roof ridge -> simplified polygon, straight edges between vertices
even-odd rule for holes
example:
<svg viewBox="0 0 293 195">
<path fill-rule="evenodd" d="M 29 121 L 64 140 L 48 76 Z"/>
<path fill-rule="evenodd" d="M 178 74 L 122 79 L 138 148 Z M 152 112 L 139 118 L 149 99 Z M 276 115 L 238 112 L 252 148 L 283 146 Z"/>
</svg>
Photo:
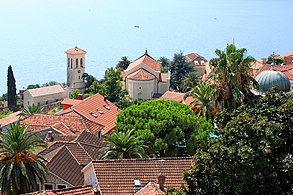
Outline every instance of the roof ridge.
<svg viewBox="0 0 293 195">
<path fill-rule="evenodd" d="M 64 145 L 67 150 L 68 150 L 71 155 L 76 161 L 79 165 L 82 165 L 77 159 L 71 151 L 66 145 L 67 144 Z"/>
<path fill-rule="evenodd" d="M 94 159 L 90 156 L 92 155 L 89 155 L 89 154 L 80 143 L 81 142 L 77 142 L 78 144 L 85 152 L 90 158 L 93 162 Z"/>
<path fill-rule="evenodd" d="M 149 161 L 154 160 L 152 161 L 168 160 L 191 160 L 194 158 L 191 156 L 189 157 L 170 157 L 154 158 L 135 158 L 119 159 L 115 159 L 99 160 L 94 160 L 93 163 L 106 162 L 111 162 L 128 161 Z"/>
</svg>

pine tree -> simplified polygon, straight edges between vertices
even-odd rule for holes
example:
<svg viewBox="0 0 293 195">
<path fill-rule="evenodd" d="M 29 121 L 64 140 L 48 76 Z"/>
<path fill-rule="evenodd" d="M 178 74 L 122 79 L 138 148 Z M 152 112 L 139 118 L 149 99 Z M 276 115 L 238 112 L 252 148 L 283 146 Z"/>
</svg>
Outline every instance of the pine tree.
<svg viewBox="0 0 293 195">
<path fill-rule="evenodd" d="M 16 109 L 17 104 L 16 93 L 16 86 L 15 82 L 16 82 L 13 74 L 12 67 L 10 66 L 8 67 L 7 82 L 8 98 L 8 108 L 13 111 L 17 110 Z"/>
</svg>

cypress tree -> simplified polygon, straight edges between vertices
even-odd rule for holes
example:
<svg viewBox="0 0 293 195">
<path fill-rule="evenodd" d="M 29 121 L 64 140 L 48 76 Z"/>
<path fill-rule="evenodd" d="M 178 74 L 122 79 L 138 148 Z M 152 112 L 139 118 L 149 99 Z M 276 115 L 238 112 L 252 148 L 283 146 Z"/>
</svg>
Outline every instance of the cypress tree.
<svg viewBox="0 0 293 195">
<path fill-rule="evenodd" d="M 16 109 L 17 104 L 16 93 L 16 83 L 13 73 L 12 68 L 10 65 L 8 68 L 7 78 L 7 82 L 8 98 L 8 108 L 13 111 L 17 110 Z"/>
</svg>

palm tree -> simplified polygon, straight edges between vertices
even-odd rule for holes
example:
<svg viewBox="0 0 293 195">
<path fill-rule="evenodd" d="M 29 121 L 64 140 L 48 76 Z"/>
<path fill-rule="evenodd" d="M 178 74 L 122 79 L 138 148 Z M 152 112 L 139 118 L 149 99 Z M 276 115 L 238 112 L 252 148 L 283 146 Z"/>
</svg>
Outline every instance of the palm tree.
<svg viewBox="0 0 293 195">
<path fill-rule="evenodd" d="M 102 159 L 115 159 L 134 158 L 140 158 L 147 157 L 146 153 L 145 155 L 145 150 L 146 146 L 143 145 L 141 140 L 137 139 L 133 134 L 134 129 L 129 131 L 123 132 L 114 131 L 109 137 L 109 141 L 108 145 L 104 149 L 105 151 L 101 158 Z"/>
<path fill-rule="evenodd" d="M 21 113 L 18 115 L 21 116 L 27 117 L 33 115 L 35 113 L 40 113 L 44 110 L 38 106 L 40 105 L 34 105 L 34 104 L 31 106 L 26 107 L 28 108 L 23 108 Z"/>
<path fill-rule="evenodd" d="M 127 69 L 130 63 L 131 63 L 127 56 L 123 56 L 122 58 L 121 56 L 121 59 L 116 66 L 117 70 L 119 67 L 122 71 Z"/>
<path fill-rule="evenodd" d="M 216 90 L 216 98 L 218 102 L 222 104 L 223 108 L 229 109 L 236 108 L 244 102 L 249 100 L 251 98 L 252 94 L 249 88 L 252 84 L 252 83 L 256 83 L 252 75 L 252 69 L 250 64 L 255 60 L 253 57 L 249 56 L 246 57 L 245 54 L 247 50 L 244 48 L 236 49 L 236 46 L 233 44 L 227 44 L 225 51 L 217 50 L 215 52 L 219 57 L 211 60 L 211 64 L 214 68 L 210 76 L 210 82 Z"/>
<path fill-rule="evenodd" d="M 45 180 L 45 177 L 48 172 L 45 163 L 45 159 L 41 156 L 32 152 L 39 147 L 47 147 L 46 143 L 40 138 L 37 133 L 28 132 L 26 126 L 22 126 L 18 123 L 15 124 L 11 124 L 7 134 L 0 133 L 2 140 L 0 143 L 0 185 L 2 193 L 11 194 L 20 194 L 30 192 L 36 189 L 38 179 L 42 184 Z"/>
<path fill-rule="evenodd" d="M 215 104 L 214 97 L 214 91 L 212 87 L 206 84 L 199 84 L 190 91 L 191 92 L 186 93 L 185 97 L 183 98 L 185 99 L 190 96 L 194 98 L 195 99 L 192 103 L 191 101 L 192 108 L 196 115 L 197 114 L 198 114 L 207 118 L 211 118 L 214 116 L 218 109 L 217 105 Z"/>
<path fill-rule="evenodd" d="M 190 90 L 197 85 L 198 80 L 199 82 L 200 76 L 196 71 L 192 71 L 192 72 L 187 73 L 184 78 L 182 82 L 183 82 L 183 91 L 185 91 L 185 92 Z"/>
<path fill-rule="evenodd" d="M 168 58 L 164 57 L 160 57 L 158 61 L 161 63 L 161 72 L 168 72 L 170 65 L 170 60 Z"/>
</svg>

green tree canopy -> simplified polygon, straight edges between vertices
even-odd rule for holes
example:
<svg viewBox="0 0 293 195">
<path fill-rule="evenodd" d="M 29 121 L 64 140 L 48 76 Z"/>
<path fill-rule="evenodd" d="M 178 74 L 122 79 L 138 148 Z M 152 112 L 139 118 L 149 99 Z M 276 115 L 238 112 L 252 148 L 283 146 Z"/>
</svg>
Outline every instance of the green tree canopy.
<svg viewBox="0 0 293 195">
<path fill-rule="evenodd" d="M 145 153 L 145 149 L 146 147 L 141 140 L 137 139 L 137 137 L 133 135 L 134 130 L 129 130 L 124 132 L 114 131 L 109 137 L 109 141 L 107 146 L 102 149 L 105 151 L 101 158 L 102 159 L 115 159 L 134 158 L 143 158 L 148 156 Z"/>
<path fill-rule="evenodd" d="M 74 91 L 73 89 L 70 93 L 70 99 L 77 99 L 79 93 L 80 94 L 81 94 L 80 90 L 76 89 Z"/>
<path fill-rule="evenodd" d="M 116 64 L 116 69 L 126 70 L 131 62 L 130 61 L 127 56 L 123 56 L 122 58 L 121 56 L 120 62 L 119 60 L 117 66 Z"/>
<path fill-rule="evenodd" d="M 90 87 L 94 81 L 98 80 L 93 76 L 86 73 L 85 72 L 82 76 L 83 80 L 84 78 L 85 84 L 87 86 L 85 86 L 87 89 L 90 88 Z"/>
<path fill-rule="evenodd" d="M 31 89 L 40 88 L 40 85 L 38 84 L 31 84 L 29 85 L 28 85 L 27 89 Z"/>
<path fill-rule="evenodd" d="M 122 84 L 121 80 L 122 80 L 120 73 L 121 75 L 121 71 L 120 69 L 116 69 L 112 67 L 110 68 L 108 68 L 105 73 L 105 79 L 97 88 L 99 93 L 102 95 L 106 96 L 109 101 L 118 103 L 121 99 L 123 99 L 127 92 L 126 90 L 122 88 Z"/>
<path fill-rule="evenodd" d="M 293 177 L 293 110 L 293 96 L 288 94 L 279 94 L 269 93 L 265 97 L 258 99 L 253 103 L 241 106 L 236 110 L 232 112 L 225 110 L 218 115 L 216 119 L 218 127 L 216 134 L 221 135 L 218 139 L 210 140 L 208 152 L 199 151 L 195 155 L 195 164 L 193 168 L 184 175 L 188 185 L 189 194 L 291 194 L 293 187 L 292 179 Z"/>
<path fill-rule="evenodd" d="M 45 159 L 41 156 L 37 154 L 34 154 L 34 150 L 39 147 L 47 147 L 46 143 L 40 138 L 38 134 L 29 132 L 27 131 L 25 126 L 20 126 L 18 122 L 15 124 L 11 124 L 10 128 L 7 134 L 0 133 L 2 139 L 0 143 L 0 181 L 1 193 L 12 194 L 16 195 L 34 191 L 37 190 L 37 180 L 43 183 L 48 172 L 45 163 Z"/>
<path fill-rule="evenodd" d="M 130 129 L 134 129 L 134 134 L 144 141 L 145 145 L 149 146 L 147 153 L 151 155 L 159 151 L 161 156 L 181 156 L 187 154 L 193 155 L 197 147 L 195 141 L 196 140 L 195 136 L 198 130 L 199 125 L 198 122 L 206 119 L 203 118 L 197 118 L 189 107 L 189 106 L 170 100 L 159 99 L 157 100 L 152 100 L 146 101 L 138 105 L 133 105 L 121 111 L 117 117 L 117 121 L 116 126 L 118 130 L 124 132 Z"/>
<path fill-rule="evenodd" d="M 212 71 L 210 75 L 211 83 L 215 89 L 216 93 L 215 93 L 217 101 L 221 104 L 223 108 L 227 109 L 231 109 L 236 108 L 244 102 L 248 101 L 253 95 L 249 88 L 253 84 L 251 83 L 256 83 L 252 75 L 252 69 L 250 64 L 256 60 L 250 56 L 245 56 L 247 50 L 244 48 L 237 49 L 234 44 L 227 44 L 226 50 L 222 51 L 217 49 L 215 52 L 218 56 L 218 58 L 211 59 L 210 63 L 213 67 Z"/>
<path fill-rule="evenodd" d="M 199 79 L 200 81 L 200 76 L 197 71 L 192 71 L 190 72 L 185 75 L 183 80 L 182 81 L 182 87 L 183 85 L 182 91 L 185 92 L 189 91 L 196 86 L 197 86 Z"/>
<path fill-rule="evenodd" d="M 16 87 L 16 83 L 12 69 L 12 68 L 10 65 L 8 68 L 7 78 L 8 100 L 8 108 L 13 111 L 16 111 L 17 105 Z"/>
<path fill-rule="evenodd" d="M 161 72 L 166 72 L 164 73 L 168 72 L 168 71 L 170 67 L 170 63 L 171 63 L 169 59 L 165 57 L 160 57 L 158 61 L 161 63 L 162 67 L 161 68 Z"/>
<path fill-rule="evenodd" d="M 174 54 L 173 60 L 172 60 L 170 65 L 171 77 L 170 86 L 171 84 L 172 89 L 182 92 L 183 90 L 183 82 L 185 75 L 191 71 L 193 71 L 193 67 L 191 62 L 186 61 L 185 57 L 181 51 L 180 53 L 178 53 Z"/>
</svg>

